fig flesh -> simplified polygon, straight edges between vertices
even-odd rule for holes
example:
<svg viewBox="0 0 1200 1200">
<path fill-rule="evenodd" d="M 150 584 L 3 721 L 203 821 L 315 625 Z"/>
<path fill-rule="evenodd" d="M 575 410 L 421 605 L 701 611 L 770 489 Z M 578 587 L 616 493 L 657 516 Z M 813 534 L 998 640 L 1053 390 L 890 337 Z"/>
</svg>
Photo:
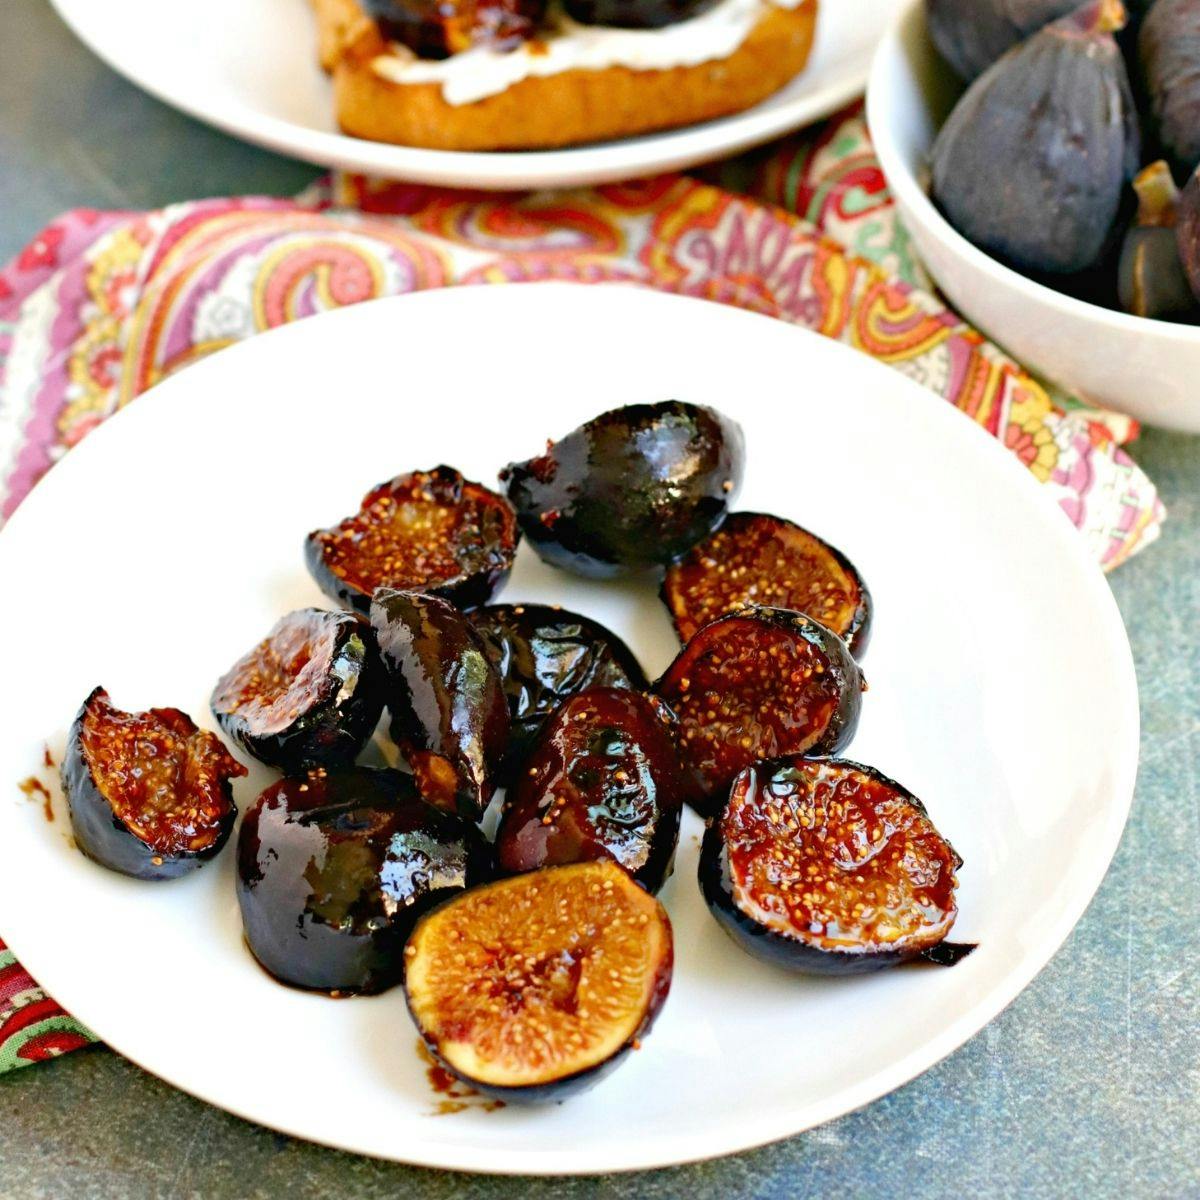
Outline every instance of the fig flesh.
<svg viewBox="0 0 1200 1200">
<path fill-rule="evenodd" d="M 429 471 L 414 471 L 377 486 L 365 496 L 359 512 L 331 528 L 312 532 L 306 540 L 306 558 L 311 574 L 324 593 L 344 606 L 368 614 L 372 596 L 378 587 L 429 592 L 446 597 L 464 609 L 486 603 L 510 573 L 519 537 L 515 516 L 506 499 L 444 465 Z"/>
<path fill-rule="evenodd" d="M 640 29 L 658 29 L 699 16 L 713 7 L 720 0 L 566 0 L 565 7 L 569 16 L 583 24 Z"/>
<path fill-rule="evenodd" d="M 238 746 L 260 761 L 288 772 L 297 772 L 312 766 L 351 763 L 373 733 L 382 711 L 384 675 L 369 622 L 357 613 L 304 609 L 284 616 L 260 644 L 241 658 L 217 683 L 210 705 L 221 728 Z"/>
<path fill-rule="evenodd" d="M 497 769 L 506 755 L 510 722 L 503 686 L 480 638 L 466 617 L 445 599 L 427 594 L 380 589 L 372 605 L 372 620 L 387 677 L 386 699 L 391 721 L 391 736 L 415 777 L 422 796 L 437 807 L 479 820 L 495 789 Z"/>
<path fill-rule="evenodd" d="M 305 989 L 372 994 L 399 982 L 403 972 L 403 946 L 418 917 L 437 903 L 488 878 L 490 853 L 475 827 L 420 800 L 411 778 L 397 771 L 362 768 L 317 769 L 305 775 L 283 779 L 265 790 L 246 814 L 239 832 L 237 893 L 247 944 L 259 963 L 278 980 Z"/>
<path fill-rule="evenodd" d="M 926 0 L 926 17 L 930 36 L 939 53 L 965 82 L 971 82 L 1012 47 L 1023 41 L 1048 23 L 1069 13 L 1078 7 L 1079 0 Z"/>
<path fill-rule="evenodd" d="M 956 918 L 956 871 L 962 861 L 931 823 L 923 805 L 908 790 L 869 767 L 843 760 L 784 757 L 747 766 L 734 781 L 726 807 L 710 824 L 703 841 L 699 869 L 701 889 L 711 912 L 733 940 L 754 956 L 801 974 L 859 974 L 922 958 L 949 966 L 974 948 L 944 942 Z"/>
<path fill-rule="evenodd" d="M 75 842 L 84 854 L 107 868 L 136 878 L 154 880 L 174 878 L 195 869 L 218 853 L 230 835 L 237 812 L 232 797 L 231 780 L 248 774 L 245 767 L 234 759 L 214 734 L 200 730 L 186 714 L 176 709 L 155 709 L 134 714 L 114 708 L 105 689 L 98 687 L 88 696 L 72 725 L 61 772 Z"/>
<path fill-rule="evenodd" d="M 1166 319 L 1185 319 L 1196 314 L 1197 304 L 1181 261 L 1176 229 L 1179 193 L 1167 164 L 1160 160 L 1140 172 L 1133 182 L 1139 201 L 1138 213 L 1124 240 L 1119 266 L 1118 286 L 1121 306 L 1126 312 L 1143 317 Z"/>
<path fill-rule="evenodd" d="M 1200 4 L 1193 0 L 1155 0 L 1141 25 L 1138 45 L 1143 87 L 1149 101 L 1149 118 L 1162 148 L 1182 172 L 1190 174 L 1200 162 Z"/>
<path fill-rule="evenodd" d="M 647 890 L 657 892 L 672 870 L 686 788 L 674 734 L 674 717 L 660 700 L 638 692 L 597 687 L 567 700 L 548 724 L 507 795 L 495 843 L 496 862 L 501 872 L 516 873 L 608 857 L 624 868 Z"/>
<path fill-rule="evenodd" d="M 539 555 L 551 564 L 590 578 L 612 578 L 668 564 L 710 533 L 723 520 L 740 484 L 744 457 L 742 433 L 737 425 L 713 409 L 677 401 L 633 405 L 603 413 L 549 446 L 544 454 L 506 468 L 501 475 L 523 531 Z"/>
<path fill-rule="evenodd" d="M 751 603 L 801 611 L 842 637 L 856 657 L 862 658 L 870 635 L 871 597 L 858 571 L 840 551 L 792 522 L 765 514 L 744 512 L 731 514 L 718 530 L 668 569 L 661 592 L 681 640 L 686 642 L 706 623 Z"/>
<path fill-rule="evenodd" d="M 612 1070 L 647 1033 L 666 998 L 671 980 L 673 957 L 671 924 L 664 908 L 613 862 L 601 861 L 541 870 L 476 888 L 438 908 L 418 922 L 405 950 L 408 1009 L 431 1052 L 450 1072 L 484 1094 L 511 1103 L 557 1102 L 586 1089 Z"/>
<path fill-rule="evenodd" d="M 1096 265 L 1108 249 L 1127 179 L 1137 170 L 1139 149 L 1137 120 L 1121 50 L 1111 32 L 1125 23 L 1121 0 L 1096 0 L 1046 26 L 989 68 L 961 98 L 936 140 L 931 155 L 933 199 L 952 225 L 972 243 L 1017 270 L 1054 275 L 1080 272 Z"/>
<path fill-rule="evenodd" d="M 511 49 L 534 36 L 545 15 L 546 0 L 364 0 L 364 7 L 376 20 L 384 37 L 409 47 L 421 58 L 442 59 L 477 46 L 486 46 L 496 50 Z"/>
</svg>

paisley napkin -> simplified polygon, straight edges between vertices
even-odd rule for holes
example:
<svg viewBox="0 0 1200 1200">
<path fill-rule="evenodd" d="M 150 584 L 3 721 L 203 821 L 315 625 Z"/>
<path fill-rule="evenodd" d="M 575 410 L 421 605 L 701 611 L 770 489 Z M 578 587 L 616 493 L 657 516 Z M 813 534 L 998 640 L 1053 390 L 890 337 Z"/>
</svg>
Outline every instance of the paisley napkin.
<svg viewBox="0 0 1200 1200">
<path fill-rule="evenodd" d="M 934 294 L 896 218 L 858 107 L 804 134 L 691 177 L 674 175 L 596 189 L 499 195 L 389 183 L 353 175 L 330 176 L 293 201 L 258 197 L 204 200 L 141 213 L 72 211 L 45 228 L 0 275 L 0 521 L 9 516 L 41 475 L 109 414 L 196 359 L 267 328 L 343 305 L 429 287 L 547 279 L 632 282 L 756 310 L 814 330 L 882 360 L 939 393 L 1007 445 L 1062 506 L 1100 565 L 1114 567 L 1157 537 L 1164 514 L 1154 487 L 1122 448 L 1137 432 L 1134 422 L 1046 388 L 969 327 Z M 53 1056 L 89 1041 L 88 1032 L 44 995 L 0 942 L 0 1072 Z"/>
</svg>

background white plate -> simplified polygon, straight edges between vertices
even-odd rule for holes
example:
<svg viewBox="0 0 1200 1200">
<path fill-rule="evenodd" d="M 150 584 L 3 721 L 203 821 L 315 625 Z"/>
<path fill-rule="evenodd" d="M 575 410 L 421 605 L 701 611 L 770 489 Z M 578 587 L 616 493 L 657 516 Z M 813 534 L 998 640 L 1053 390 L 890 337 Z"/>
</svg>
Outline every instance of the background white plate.
<svg viewBox="0 0 1200 1200">
<path fill-rule="evenodd" d="M 52 0 L 62 17 L 94 52 L 128 78 L 163 101 L 243 139 L 316 163 L 398 179 L 434 184 L 497 189 L 585 185 L 674 170 L 735 153 L 828 115 L 863 91 L 873 50 L 897 7 L 896 0 L 824 0 L 813 55 L 805 71 L 773 97 L 742 114 L 680 130 L 591 146 L 552 151 L 512 153 L 449 152 L 385 145 L 343 135 L 335 126 L 331 86 L 317 65 L 314 21 L 306 0 L 208 0 L 202 5 L 144 0 Z"/>
<path fill-rule="evenodd" d="M 841 346 L 776 321 L 708 303 L 626 288 L 526 285 L 438 291 L 363 305 L 280 329 L 190 367 L 99 429 L 42 482 L 0 535 L 1 776 L 11 800 L 0 804 L 0 930 L 37 979 L 115 1048 L 177 1086 L 253 1120 L 339 1147 L 428 1165 L 508 1172 L 604 1172 L 709 1157 L 788 1135 L 861 1105 L 910 1079 L 972 1035 L 1031 979 L 1074 925 L 1103 875 L 1128 813 L 1137 756 L 1137 698 L 1128 643 L 1107 587 L 1064 517 L 1010 454 L 934 394 Z M 303 534 L 352 510 L 365 488 L 398 471 L 448 461 L 481 480 L 607 406 L 674 395 L 718 405 L 745 426 L 749 468 L 740 504 L 802 520 L 846 550 L 865 574 L 878 604 L 861 730 L 849 753 L 910 785 L 965 858 L 957 936 L 982 946 L 954 970 L 911 968 L 853 980 L 797 980 L 746 957 L 705 912 L 695 880 L 699 820 L 687 815 L 675 875 L 662 893 L 676 928 L 677 966 L 672 996 L 644 1048 L 596 1090 L 558 1108 L 437 1116 L 401 994 L 339 1003 L 274 985 L 243 950 L 230 854 L 176 884 L 141 884 L 104 871 L 71 849 L 61 796 L 52 825 L 15 787 L 40 766 L 44 740 L 60 759 L 66 727 L 87 690 L 103 682 L 120 706 L 181 705 L 205 723 L 214 678 L 291 606 L 322 602 L 301 561 Z M 558 601 L 597 616 L 627 638 L 652 674 L 671 659 L 676 642 L 651 583 L 599 585 L 551 571 L 523 546 L 505 598 Z M 259 768 L 236 788 L 243 809 L 270 775 Z"/>
</svg>

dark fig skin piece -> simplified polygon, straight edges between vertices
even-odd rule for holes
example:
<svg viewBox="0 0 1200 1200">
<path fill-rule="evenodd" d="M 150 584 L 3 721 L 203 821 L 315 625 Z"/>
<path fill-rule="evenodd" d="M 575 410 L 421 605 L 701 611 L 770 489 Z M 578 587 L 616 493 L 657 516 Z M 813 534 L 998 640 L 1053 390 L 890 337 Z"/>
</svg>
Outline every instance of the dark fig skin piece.
<svg viewBox="0 0 1200 1200">
<path fill-rule="evenodd" d="M 862 673 L 844 640 L 806 615 L 788 610 L 753 606 L 712 621 L 691 638 L 652 689 L 667 702 L 681 723 L 680 752 L 691 769 L 696 785 L 689 802 L 703 815 L 711 816 L 724 801 L 734 776 L 752 762 L 785 754 L 829 755 L 848 745 L 857 729 L 865 684 Z"/>
<path fill-rule="evenodd" d="M 1009 50 L 1050 22 L 1068 14 L 1078 7 L 1080 0 L 925 0 L 927 23 L 931 39 L 939 52 L 964 82 L 971 82 Z"/>
<path fill-rule="evenodd" d="M 741 428 L 715 410 L 674 400 L 653 404 L 636 404 L 604 413 L 581 426 L 527 462 L 512 464 L 500 473 L 523 530 L 536 552 L 548 563 L 588 578 L 607 579 L 640 572 L 672 562 L 721 523 L 740 486 L 745 456 Z"/>
<path fill-rule="evenodd" d="M 199 730 L 187 715 L 177 709 L 152 709 L 143 713 L 127 713 L 113 707 L 105 690 L 99 686 L 90 693 L 72 724 L 60 773 L 76 845 L 87 857 L 116 872 L 143 880 L 169 880 L 191 872 L 219 853 L 230 836 L 237 813 L 230 782 L 248 773 L 213 734 Z"/>
<path fill-rule="evenodd" d="M 1200 301 L 1200 167 L 1189 179 L 1180 197 L 1177 212 L 1176 238 L 1180 261 L 1195 297 Z"/>
<path fill-rule="evenodd" d="M 546 0 L 364 0 L 364 7 L 376 20 L 384 37 L 409 47 L 422 59 L 442 59 L 477 46 L 487 46 L 499 50 L 511 49 L 534 36 L 545 16 Z"/>
<path fill-rule="evenodd" d="M 475 826 L 422 802 L 410 777 L 398 771 L 363 768 L 318 769 L 305 775 L 286 778 L 268 787 L 246 813 L 239 832 L 237 893 L 248 948 L 268 973 L 290 986 L 328 992 L 372 994 L 398 983 L 403 974 L 403 946 L 418 918 L 433 906 L 490 876 L 490 852 Z"/>
<path fill-rule="evenodd" d="M 869 643 L 873 601 L 860 573 L 843 553 L 793 522 L 764 513 L 742 512 L 731 514 L 717 531 L 667 570 L 661 593 L 682 642 L 686 643 L 704 624 L 738 608 L 756 604 L 801 611 L 841 636 L 857 659 L 861 659 Z"/>
<path fill-rule="evenodd" d="M 573 697 L 560 708 L 539 739 L 507 796 L 495 841 L 498 871 L 512 874 L 608 857 L 627 870 L 640 885 L 655 894 L 672 872 L 687 784 L 675 741 L 675 718 L 660 699 L 624 689 L 596 688 Z"/>
<path fill-rule="evenodd" d="M 1143 89 L 1148 100 L 1147 117 L 1161 147 L 1183 174 L 1190 174 L 1200 162 L 1200 5 L 1194 0 L 1156 0 L 1145 17 L 1139 34 L 1138 49 Z"/>
<path fill-rule="evenodd" d="M 444 598 L 380 588 L 372 606 L 372 621 L 387 677 L 387 704 L 391 719 L 391 735 L 415 777 L 423 798 L 438 807 L 478 821 L 493 795 L 499 767 L 507 751 L 510 723 L 508 705 L 501 681 L 478 634 L 465 616 Z"/>
<path fill-rule="evenodd" d="M 449 1072 L 483 1094 L 511 1105 L 560 1102 L 589 1088 L 608 1075 L 649 1032 L 669 992 L 673 967 L 673 943 L 670 919 L 662 906 L 610 860 L 545 869 L 483 886 L 447 903 L 419 921 L 405 949 L 408 1008 L 430 1052 Z"/>
<path fill-rule="evenodd" d="M 1196 319 L 1198 307 L 1181 260 L 1176 230 L 1179 193 L 1166 163 L 1160 160 L 1140 172 L 1133 182 L 1139 201 L 1138 213 L 1124 240 L 1118 271 L 1119 297 L 1122 308 L 1131 314 L 1150 318 L 1179 320 Z"/>
<path fill-rule="evenodd" d="M 639 29 L 658 29 L 699 16 L 713 7 L 720 0 L 566 0 L 565 7 L 569 16 L 582 24 Z"/>
<path fill-rule="evenodd" d="M 364 497 L 360 511 L 331 528 L 309 533 L 305 546 L 306 561 L 313 578 L 324 593 L 343 606 L 369 615 L 372 595 L 378 587 L 427 592 L 445 597 L 463 609 L 485 604 L 507 579 L 513 564 L 520 533 L 513 510 L 503 496 L 465 478 L 456 469 L 442 465 L 430 471 L 414 471 L 378 485 Z"/>
<path fill-rule="evenodd" d="M 934 828 L 922 803 L 902 786 L 872 768 L 846 760 L 792 757 L 764 761 L 747 767 L 735 778 L 727 805 L 710 823 L 703 840 L 699 866 L 699 885 L 710 910 L 728 935 L 752 956 L 799 974 L 834 975 L 862 974 L 916 960 L 952 965 L 975 947 L 944 941 L 956 918 L 956 871 L 963 861 Z"/>
<path fill-rule="evenodd" d="M 307 609 L 288 614 L 273 627 L 266 639 L 236 663 L 216 685 L 210 706 L 223 731 L 246 753 L 287 773 L 298 773 L 310 767 L 352 763 L 375 729 L 384 704 L 384 673 L 370 623 L 358 613 Z"/>
<path fill-rule="evenodd" d="M 511 720 L 510 743 L 503 774 L 507 782 L 551 716 L 568 698 L 591 687 L 621 687 L 644 691 L 649 685 L 632 651 L 615 633 L 586 616 L 557 607 L 532 604 L 484 606 L 468 614 L 500 676 L 508 701 Z"/>
</svg>

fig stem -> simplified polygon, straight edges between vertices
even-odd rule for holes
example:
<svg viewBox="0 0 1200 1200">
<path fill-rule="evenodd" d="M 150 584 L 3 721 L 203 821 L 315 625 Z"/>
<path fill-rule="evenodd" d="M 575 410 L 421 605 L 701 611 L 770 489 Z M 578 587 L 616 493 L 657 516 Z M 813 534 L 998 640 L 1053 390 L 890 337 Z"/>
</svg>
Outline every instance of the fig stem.
<svg viewBox="0 0 1200 1200">
<path fill-rule="evenodd" d="M 1138 200 L 1137 225 L 1141 227 L 1173 227 L 1176 222 L 1177 205 L 1180 193 L 1166 161 L 1160 160 L 1143 169 L 1135 178 L 1133 184 Z"/>
<path fill-rule="evenodd" d="M 1121 0 L 1100 0 L 1095 21 L 1095 29 L 1099 32 L 1114 33 L 1124 28 L 1128 18 L 1126 9 Z"/>
</svg>

